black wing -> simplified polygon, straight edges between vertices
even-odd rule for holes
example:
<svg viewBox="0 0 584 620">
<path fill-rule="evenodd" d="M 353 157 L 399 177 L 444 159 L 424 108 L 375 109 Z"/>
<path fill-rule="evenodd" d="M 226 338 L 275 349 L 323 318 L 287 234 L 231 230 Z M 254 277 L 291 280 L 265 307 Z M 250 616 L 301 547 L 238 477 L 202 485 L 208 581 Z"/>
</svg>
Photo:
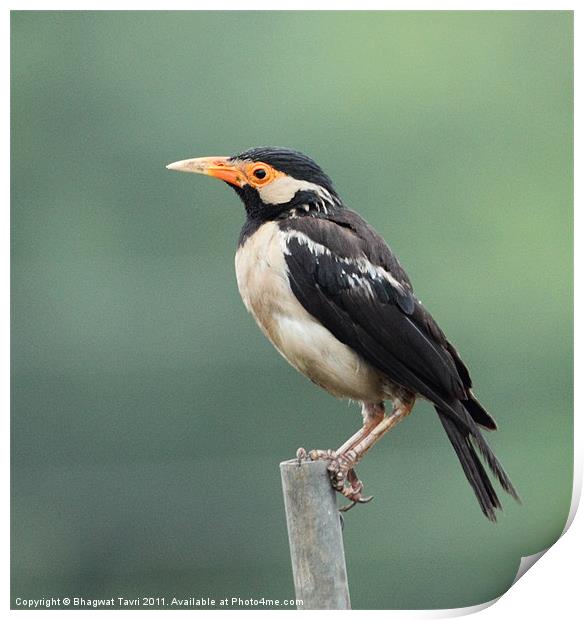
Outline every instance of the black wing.
<svg viewBox="0 0 584 620">
<path fill-rule="evenodd" d="M 286 238 L 285 256 L 292 291 L 306 310 L 317 319 L 336 337 L 401 386 L 432 401 L 484 513 L 490 519 L 495 520 L 495 509 L 500 507 L 499 500 L 471 442 L 471 438 L 504 489 L 517 499 L 517 494 L 505 472 L 481 434 L 477 423 L 491 429 L 497 428 L 495 422 L 474 397 L 468 370 L 437 324 L 414 295 L 411 282 L 396 258 L 380 236 L 355 212 L 343 208 L 341 213 L 325 218 L 304 217 L 281 220 L 279 225 Z"/>
<path fill-rule="evenodd" d="M 344 210 L 341 222 L 308 217 L 280 221 L 280 228 L 286 233 L 287 245 L 286 259 L 292 290 L 303 306 L 341 341 L 352 348 L 396 383 L 446 408 L 451 401 L 467 399 L 471 380 L 463 363 L 448 350 L 450 346 L 438 326 L 414 295 L 410 281 L 398 261 L 378 234 L 354 212 Z"/>
</svg>

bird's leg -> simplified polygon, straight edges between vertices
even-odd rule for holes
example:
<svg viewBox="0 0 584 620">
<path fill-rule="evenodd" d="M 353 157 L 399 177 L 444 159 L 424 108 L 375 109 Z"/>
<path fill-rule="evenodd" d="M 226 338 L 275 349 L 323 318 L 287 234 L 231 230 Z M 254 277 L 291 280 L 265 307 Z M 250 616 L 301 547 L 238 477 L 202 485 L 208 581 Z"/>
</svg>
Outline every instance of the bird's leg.
<svg viewBox="0 0 584 620">
<path fill-rule="evenodd" d="M 378 403 L 362 403 L 363 426 L 336 450 L 326 449 L 328 450 L 321 450 L 317 449 L 311 450 L 308 454 L 311 460 L 326 460 L 333 461 L 339 455 L 345 452 L 355 445 L 362 441 L 365 436 L 367 436 L 376 425 L 380 423 L 384 416 L 385 410 L 384 402 Z M 297 457 L 303 456 L 305 458 L 307 454 L 303 448 L 299 448 L 297 452 Z"/>
<path fill-rule="evenodd" d="M 377 403 L 363 403 L 362 406 L 363 426 L 359 431 L 352 436 L 341 446 L 336 450 L 336 454 L 341 454 L 346 452 L 359 443 L 383 420 L 385 413 L 385 406 L 383 402 Z"/>
<path fill-rule="evenodd" d="M 415 401 L 415 397 L 411 397 L 406 400 L 402 398 L 395 400 L 392 412 L 389 416 L 385 416 L 358 444 L 354 445 L 350 451 L 355 453 L 354 461 L 355 465 L 365 454 L 383 435 L 394 427 L 410 413 L 413 407 Z"/>
<path fill-rule="evenodd" d="M 415 401 L 414 397 L 395 398 L 392 413 L 388 416 L 384 415 L 383 403 L 374 406 L 365 404 L 363 408 L 364 422 L 363 428 L 353 436 L 332 455 L 330 451 L 311 451 L 310 456 L 313 460 L 320 459 L 331 460 L 328 468 L 333 487 L 352 502 L 347 506 L 340 509 L 345 512 L 357 503 L 364 503 L 369 501 L 373 498 L 364 498 L 362 494 L 363 484 L 356 475 L 354 468 L 372 446 L 387 432 L 410 413 Z"/>
<path fill-rule="evenodd" d="M 329 466 L 332 483 L 335 488 L 352 502 L 341 510 L 345 511 L 351 508 L 357 503 L 364 503 L 373 498 L 363 498 L 361 494 L 363 485 L 354 472 L 354 468 L 367 452 L 383 435 L 394 427 L 410 413 L 415 401 L 414 396 L 406 399 L 395 399 L 392 412 L 389 416 L 384 416 L 382 420 L 372 428 L 368 434 L 360 441 L 345 452 L 339 455 Z M 347 480 L 349 485 L 344 484 Z"/>
<path fill-rule="evenodd" d="M 383 402 L 375 403 L 366 403 L 362 405 L 363 427 L 353 435 L 335 451 L 329 450 L 312 450 L 309 454 L 311 460 L 330 460 L 329 471 L 333 488 L 353 501 L 352 506 L 358 501 L 363 504 L 373 498 L 362 498 L 361 493 L 363 485 L 352 467 L 340 469 L 340 462 L 351 462 L 345 460 L 344 455 L 349 454 L 352 448 L 360 444 L 384 418 L 385 407 Z M 297 452 L 297 456 L 306 455 L 306 451 L 302 449 L 302 452 Z M 343 512 L 348 508 L 342 508 Z"/>
</svg>

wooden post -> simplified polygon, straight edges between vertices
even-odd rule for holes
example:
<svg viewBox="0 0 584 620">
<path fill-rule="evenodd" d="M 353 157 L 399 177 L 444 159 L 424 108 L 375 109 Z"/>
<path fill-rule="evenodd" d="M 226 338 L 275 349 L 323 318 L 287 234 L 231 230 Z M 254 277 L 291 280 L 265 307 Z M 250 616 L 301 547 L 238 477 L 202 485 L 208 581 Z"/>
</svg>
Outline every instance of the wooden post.
<svg viewBox="0 0 584 620">
<path fill-rule="evenodd" d="M 350 609 L 350 602 L 344 552 L 340 514 L 337 507 L 336 494 L 331 485 L 327 471 L 327 463 L 323 461 L 303 461 L 300 465 L 296 459 L 280 463 L 280 467 L 296 598 L 303 602 L 296 607 L 300 609 L 329 609 L 333 610 Z"/>
</svg>

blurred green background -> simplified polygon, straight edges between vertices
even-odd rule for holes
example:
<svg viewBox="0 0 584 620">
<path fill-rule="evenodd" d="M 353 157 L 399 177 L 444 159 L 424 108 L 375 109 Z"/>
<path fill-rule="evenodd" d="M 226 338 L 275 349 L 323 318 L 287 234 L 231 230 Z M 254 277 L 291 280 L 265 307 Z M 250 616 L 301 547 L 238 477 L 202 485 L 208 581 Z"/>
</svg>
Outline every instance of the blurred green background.
<svg viewBox="0 0 584 620">
<path fill-rule="evenodd" d="M 361 424 L 358 407 L 333 400 L 289 367 L 261 334 L 239 300 L 232 261 L 244 212 L 232 190 L 214 180 L 167 172 L 165 163 L 192 156 L 232 154 L 254 145 L 287 145 L 309 153 L 330 173 L 341 195 L 385 236 L 409 272 L 418 294 L 471 365 L 477 394 L 498 420 L 501 430 L 488 438 L 522 495 L 522 507 L 505 497 L 505 510 L 496 526 L 484 519 L 432 408 L 423 403 L 373 451 L 358 469 L 375 501 L 346 515 L 345 540 L 352 602 L 355 608 L 427 608 L 468 606 L 494 598 L 510 587 L 521 556 L 539 551 L 556 540 L 567 518 L 572 488 L 572 14 L 568 12 L 12 12 L 12 597 L 73 596 L 294 597 L 277 463 L 292 456 L 297 447 L 336 447 Z"/>
</svg>

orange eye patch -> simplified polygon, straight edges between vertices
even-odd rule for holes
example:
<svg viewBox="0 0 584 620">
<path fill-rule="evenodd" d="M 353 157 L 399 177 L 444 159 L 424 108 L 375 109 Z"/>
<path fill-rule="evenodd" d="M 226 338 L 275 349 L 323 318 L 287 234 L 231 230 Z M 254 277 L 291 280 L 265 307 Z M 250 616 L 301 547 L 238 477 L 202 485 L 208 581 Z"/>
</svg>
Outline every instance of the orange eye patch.
<svg viewBox="0 0 584 620">
<path fill-rule="evenodd" d="M 266 185 L 275 179 L 280 173 L 267 164 L 260 162 L 256 162 L 249 165 L 246 170 L 246 174 L 249 184 L 255 187 L 261 187 Z"/>
</svg>

